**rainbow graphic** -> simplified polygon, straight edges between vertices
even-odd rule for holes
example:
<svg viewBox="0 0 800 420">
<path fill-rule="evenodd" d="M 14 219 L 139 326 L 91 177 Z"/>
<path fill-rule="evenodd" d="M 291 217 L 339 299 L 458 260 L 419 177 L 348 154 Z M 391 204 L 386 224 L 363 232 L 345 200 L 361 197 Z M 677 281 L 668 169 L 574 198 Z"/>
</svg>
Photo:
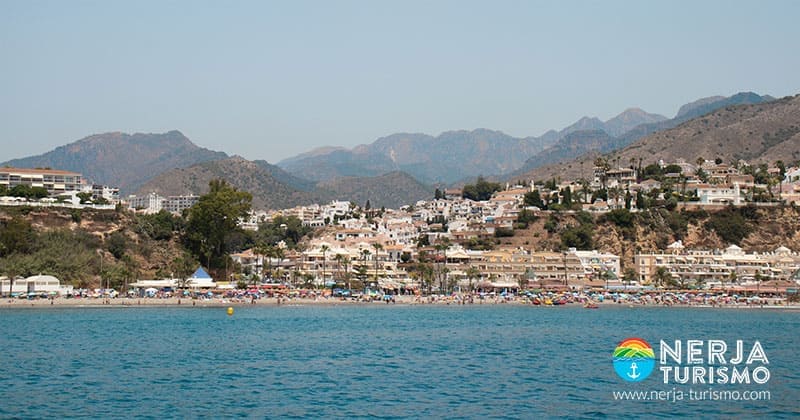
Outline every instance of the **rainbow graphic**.
<svg viewBox="0 0 800 420">
<path fill-rule="evenodd" d="M 651 346 L 645 341 L 639 338 L 627 338 L 620 343 L 616 348 L 613 354 L 614 359 L 622 358 L 625 359 L 654 359 L 655 355 Z"/>
<path fill-rule="evenodd" d="M 618 344 L 613 353 L 613 365 L 616 373 L 623 379 L 629 382 L 638 382 L 647 378 L 652 372 L 655 366 L 655 355 L 653 350 L 649 343 L 642 339 L 638 338 L 627 338 Z"/>
</svg>

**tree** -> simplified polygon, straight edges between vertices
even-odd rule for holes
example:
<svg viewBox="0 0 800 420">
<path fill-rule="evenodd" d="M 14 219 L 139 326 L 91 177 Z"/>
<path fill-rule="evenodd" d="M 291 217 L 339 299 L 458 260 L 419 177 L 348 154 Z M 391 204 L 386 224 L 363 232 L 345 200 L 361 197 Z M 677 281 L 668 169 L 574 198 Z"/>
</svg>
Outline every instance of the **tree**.
<svg viewBox="0 0 800 420">
<path fill-rule="evenodd" d="M 632 197 L 631 193 L 629 189 L 626 189 L 625 196 L 625 208 L 626 210 L 630 210 L 631 209 Z"/>
<path fill-rule="evenodd" d="M 368 249 L 362 249 L 361 252 L 362 263 L 357 269 L 357 276 L 362 282 L 366 287 L 367 271 L 367 260 L 371 253 Z"/>
<path fill-rule="evenodd" d="M 475 201 L 485 201 L 491 198 L 493 193 L 501 190 L 502 188 L 500 184 L 486 181 L 481 175 L 477 179 L 475 184 L 468 184 L 463 187 L 462 192 L 462 197 L 468 199 Z"/>
<path fill-rule="evenodd" d="M 529 207 L 531 206 L 536 207 L 540 209 L 544 209 L 545 205 L 539 193 L 538 189 L 533 189 L 535 190 L 529 192 L 524 195 L 524 205 Z"/>
<path fill-rule="evenodd" d="M 349 273 L 350 256 L 346 254 L 337 254 L 335 258 L 338 263 L 344 268 L 343 273 L 343 279 L 346 285 L 347 289 L 350 289 L 350 271 Z"/>
<path fill-rule="evenodd" d="M 375 250 L 375 257 L 374 259 L 375 263 L 374 267 L 375 271 L 375 276 L 374 278 L 376 287 L 378 284 L 378 262 L 379 252 L 384 248 L 382 244 L 378 243 L 373 243 L 372 245 Z"/>
<path fill-rule="evenodd" d="M 263 266 L 265 261 L 267 265 L 267 277 L 271 276 L 271 260 L 270 258 L 273 250 L 272 246 L 262 241 L 258 241 L 253 248 L 253 252 L 256 257 L 256 262 L 258 262 L 258 257 L 261 256 L 262 258 L 262 269 L 259 274 L 264 278 L 264 273 Z"/>
<path fill-rule="evenodd" d="M 784 179 L 786 175 L 786 166 L 782 160 L 777 160 L 775 164 L 779 171 L 777 175 L 778 177 L 779 187 L 778 198 L 781 203 L 782 201 L 782 184 Z"/>
<path fill-rule="evenodd" d="M 562 189 L 561 194 L 562 198 L 561 203 L 565 206 L 563 207 L 570 208 L 572 205 L 572 192 L 570 187 L 566 187 L 563 191 Z"/>
<path fill-rule="evenodd" d="M 243 232 L 238 224 L 240 220 L 248 216 L 251 209 L 252 194 L 238 190 L 220 179 L 214 179 L 209 184 L 210 192 L 200 197 L 197 203 L 188 210 L 185 238 L 188 248 L 197 255 L 204 257 L 210 270 L 224 266 L 228 258 L 227 240 L 231 237 L 234 232 Z"/>
<path fill-rule="evenodd" d="M 469 283 L 469 292 L 473 292 L 473 279 L 477 279 L 481 277 L 481 273 L 480 272 L 476 267 L 472 266 L 470 266 L 466 271 L 465 273 Z"/>
<path fill-rule="evenodd" d="M 626 285 L 626 287 L 637 280 L 637 273 L 635 269 L 631 267 L 627 267 L 623 272 L 623 281 Z"/>
<path fill-rule="evenodd" d="M 108 241 L 108 249 L 115 258 L 120 259 L 124 255 L 127 248 L 128 243 L 127 236 L 123 232 L 119 231 L 115 231 L 109 236 Z"/>
<path fill-rule="evenodd" d="M 763 276 L 762 276 L 760 271 L 757 271 L 754 276 L 754 281 L 756 282 L 757 286 L 757 296 L 760 295 L 760 285 L 763 280 Z"/>
<path fill-rule="evenodd" d="M 170 266 L 171 271 L 177 282 L 177 288 L 185 289 L 190 285 L 191 281 L 189 277 L 197 267 L 197 263 L 191 254 L 184 252 L 181 256 L 174 258 Z"/>
<path fill-rule="evenodd" d="M 30 223 L 26 220 L 18 216 L 13 216 L 10 220 L 0 221 L 0 257 L 11 254 L 21 254 L 19 255 L 29 254 L 33 249 L 35 241 L 37 236 Z"/>
<path fill-rule="evenodd" d="M 22 255 L 12 254 L 0 261 L 0 272 L 3 272 L 9 278 L 9 292 L 8 296 L 11 296 L 13 289 L 13 284 L 17 277 L 24 276 L 28 271 L 22 259 Z M 1 289 L 0 293 L 2 293 Z"/>
<path fill-rule="evenodd" d="M 89 192 L 81 192 L 76 194 L 76 195 L 79 199 L 81 204 L 86 204 L 91 203 L 92 199 L 92 194 Z"/>
<path fill-rule="evenodd" d="M 442 259 L 444 264 L 444 268 L 439 267 L 440 286 L 442 290 L 444 289 L 446 284 L 447 270 L 447 251 L 451 244 L 450 239 L 446 237 L 440 237 L 434 247 L 438 251 L 443 255 Z"/>
<path fill-rule="evenodd" d="M 730 270 L 728 277 L 728 283 L 732 285 L 732 284 L 736 283 L 737 279 L 737 274 L 735 270 L 735 269 L 731 271 Z M 723 283 L 723 290 L 725 289 L 725 285 L 724 278 L 721 278 L 721 282 Z"/>
<path fill-rule="evenodd" d="M 323 258 L 322 269 L 322 283 L 324 288 L 325 283 L 325 279 L 326 273 L 325 274 L 326 264 L 326 257 L 327 253 L 330 249 L 330 248 L 327 244 L 323 244 L 320 249 L 321 249 L 322 254 Z"/>
<path fill-rule="evenodd" d="M 313 229 L 303 225 L 301 220 L 295 216 L 276 216 L 271 220 L 260 223 L 256 236 L 256 241 L 259 241 L 270 244 L 276 244 L 283 241 L 289 249 L 294 249 L 304 236 L 308 235 Z"/>
<path fill-rule="evenodd" d="M 610 170 L 610 164 L 607 158 L 601 157 L 597 157 L 594 162 L 595 167 L 600 170 L 600 179 L 603 189 L 606 189 L 606 185 L 608 178 L 607 172 Z"/>
<path fill-rule="evenodd" d="M 656 270 L 654 277 L 654 283 L 658 286 L 663 288 L 672 284 L 672 276 L 666 267 L 658 266 Z"/>
</svg>

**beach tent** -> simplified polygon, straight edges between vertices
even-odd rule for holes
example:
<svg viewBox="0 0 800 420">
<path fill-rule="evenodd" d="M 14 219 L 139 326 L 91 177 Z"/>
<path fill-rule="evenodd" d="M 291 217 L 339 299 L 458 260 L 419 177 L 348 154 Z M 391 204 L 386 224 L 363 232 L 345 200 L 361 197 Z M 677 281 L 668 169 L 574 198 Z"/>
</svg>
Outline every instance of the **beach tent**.
<svg viewBox="0 0 800 420">
<path fill-rule="evenodd" d="M 207 279 L 211 279 L 211 276 L 202 268 L 204 267 L 200 267 L 192 274 L 191 278 Z"/>
<path fill-rule="evenodd" d="M 207 272 L 203 267 L 198 267 L 198 268 L 190 278 L 189 277 L 190 282 L 189 284 L 191 288 L 216 288 L 217 286 L 214 280 Z"/>
</svg>

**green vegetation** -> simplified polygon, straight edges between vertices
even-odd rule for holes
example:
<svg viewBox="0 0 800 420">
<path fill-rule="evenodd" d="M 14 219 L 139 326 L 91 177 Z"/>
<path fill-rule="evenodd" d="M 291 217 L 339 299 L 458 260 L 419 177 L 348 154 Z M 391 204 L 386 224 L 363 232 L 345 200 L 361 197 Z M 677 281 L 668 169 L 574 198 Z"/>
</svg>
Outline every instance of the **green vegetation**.
<svg viewBox="0 0 800 420">
<path fill-rule="evenodd" d="M 618 226 L 624 228 L 629 228 L 633 227 L 634 223 L 634 219 L 633 215 L 629 210 L 625 209 L 615 209 L 605 214 L 605 219 Z"/>
<path fill-rule="evenodd" d="M 268 244 L 275 245 L 281 241 L 283 241 L 289 249 L 295 249 L 302 238 L 309 234 L 313 229 L 303 225 L 301 220 L 295 216 L 277 216 L 271 220 L 261 223 L 255 235 L 256 240 Z"/>
<path fill-rule="evenodd" d="M 709 219 L 704 226 L 706 229 L 714 231 L 724 241 L 728 243 L 739 245 L 744 238 L 753 230 L 749 225 L 739 209 L 728 208 L 728 209 L 711 214 Z"/>
<path fill-rule="evenodd" d="M 184 226 L 184 221 L 181 217 L 175 216 L 164 210 L 155 214 L 145 215 L 139 215 L 136 219 L 135 225 L 133 227 L 134 232 L 154 240 L 167 240 L 173 237 L 174 234 L 181 232 Z"/>
<path fill-rule="evenodd" d="M 48 191 L 42 187 L 33 187 L 26 185 L 17 185 L 8 190 L 4 185 L 0 191 L 0 195 L 23 198 L 27 199 L 36 200 L 48 197 L 49 195 Z"/>
<path fill-rule="evenodd" d="M 500 184 L 486 181 L 483 177 L 479 176 L 477 179 L 475 184 L 468 184 L 463 187 L 462 193 L 462 197 L 468 199 L 475 201 L 485 201 L 491 198 L 493 193 L 501 190 L 502 188 Z"/>
<path fill-rule="evenodd" d="M 201 261 L 205 263 L 209 270 L 213 270 L 223 268 L 227 265 L 228 253 L 231 247 L 228 241 L 237 233 L 241 233 L 242 229 L 238 225 L 239 221 L 248 216 L 251 209 L 252 197 L 250 193 L 240 191 L 228 184 L 224 180 L 216 179 L 209 183 L 210 190 L 208 194 L 201 196 L 196 204 L 189 209 L 184 234 L 184 241 L 187 247 L 193 254 L 201 257 Z"/>
<path fill-rule="evenodd" d="M 595 225 L 591 214 L 581 211 L 576 214 L 576 218 L 579 224 L 577 226 L 571 225 L 564 229 L 560 234 L 563 248 L 575 248 L 581 250 L 588 250 L 593 249 L 594 243 L 592 233 L 595 227 Z"/>
</svg>

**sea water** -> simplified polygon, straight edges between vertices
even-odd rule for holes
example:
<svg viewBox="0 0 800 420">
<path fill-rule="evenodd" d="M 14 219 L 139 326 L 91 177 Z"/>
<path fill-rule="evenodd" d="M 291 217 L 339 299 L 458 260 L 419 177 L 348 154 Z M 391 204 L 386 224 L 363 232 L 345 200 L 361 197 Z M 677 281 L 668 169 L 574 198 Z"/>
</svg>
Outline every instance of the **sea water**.
<svg viewBox="0 0 800 420">
<path fill-rule="evenodd" d="M 71 417 L 113 418 L 234 417 L 313 417 L 536 418 L 553 416 L 594 417 L 699 415 L 705 417 L 790 417 L 800 414 L 800 376 L 797 359 L 800 330 L 800 313 L 788 310 L 610 307 L 592 311 L 577 307 L 538 307 L 515 305 L 411 306 L 377 305 L 371 306 L 275 306 L 237 307 L 232 317 L 222 308 L 163 307 L 0 309 L 0 417 L 42 418 Z M 611 355 L 620 340 L 638 336 L 656 347 L 660 340 L 759 340 L 769 358 L 770 381 L 759 389 L 769 390 L 769 401 L 617 401 L 611 392 L 635 389 L 670 391 L 675 386 L 663 384 L 657 373 L 636 385 L 624 382 L 614 371 Z"/>
</svg>

